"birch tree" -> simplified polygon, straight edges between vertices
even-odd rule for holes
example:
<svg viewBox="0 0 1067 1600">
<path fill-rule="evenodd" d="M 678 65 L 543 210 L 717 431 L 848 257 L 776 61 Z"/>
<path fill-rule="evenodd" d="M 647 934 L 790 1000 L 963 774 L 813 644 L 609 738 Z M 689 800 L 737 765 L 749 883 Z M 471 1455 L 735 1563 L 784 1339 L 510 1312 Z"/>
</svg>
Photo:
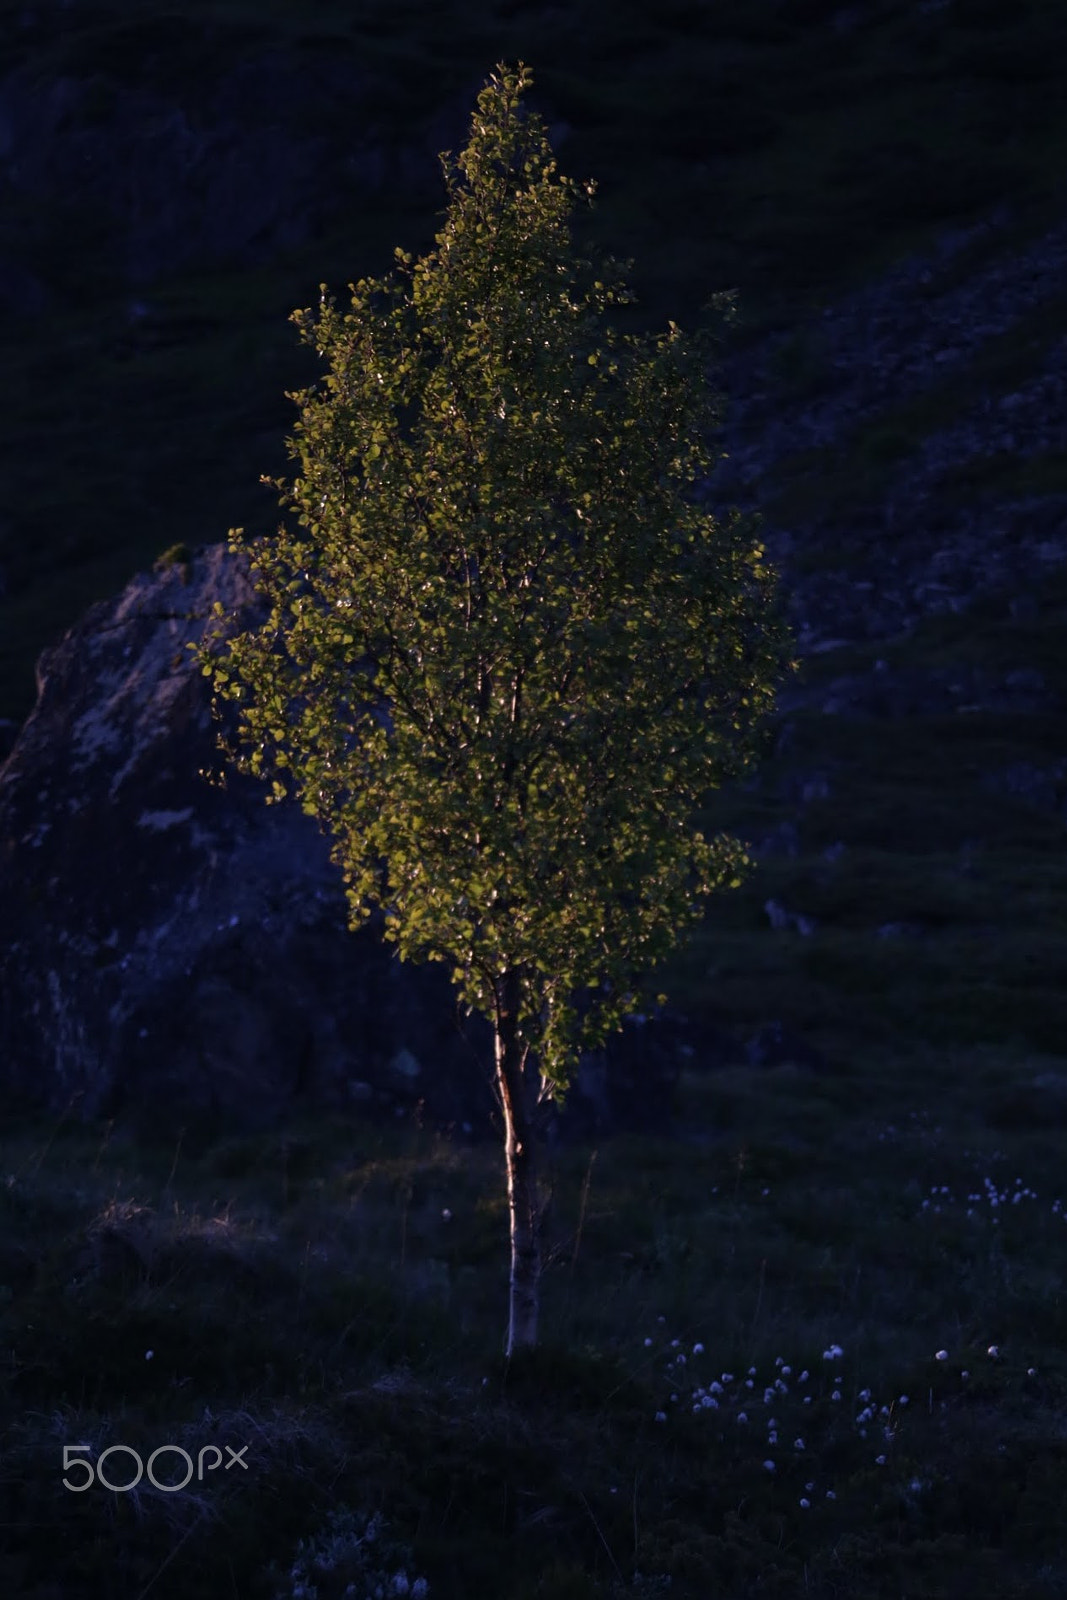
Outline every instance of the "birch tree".
<svg viewBox="0 0 1067 1600">
<path fill-rule="evenodd" d="M 511 1255 L 507 1353 L 537 1342 L 541 1265 L 535 1112 L 539 1100 L 564 1096 L 582 1050 L 602 1043 L 634 1005 L 634 984 L 669 953 L 716 893 L 738 885 L 748 863 L 739 840 L 692 826 L 702 798 L 756 760 L 790 645 L 756 523 L 735 511 L 716 519 L 699 502 L 721 403 L 706 381 L 715 333 L 620 334 L 610 317 L 633 298 L 615 259 L 586 260 L 576 252 L 570 222 L 594 188 L 559 176 L 543 121 L 523 103 L 531 72 L 499 65 L 478 97 L 466 149 L 441 157 L 448 202 L 434 248 L 418 259 L 398 248 L 389 274 L 350 285 L 347 308 L 327 292 L 291 319 L 323 364 L 319 381 L 291 397 L 300 412 L 288 449 L 299 475 L 272 481 L 290 518 L 268 537 L 230 530 L 231 550 L 245 553 L 270 617 L 254 631 L 228 635 L 222 612 L 198 652 L 215 700 L 234 703 L 236 734 L 219 742 L 237 767 L 268 782 L 267 801 L 297 800 L 329 836 L 355 929 L 377 910 L 402 960 L 446 962 L 462 1005 L 490 1020 L 504 1133 Z M 724 318 L 734 315 L 730 293 L 708 303 Z"/>
</svg>

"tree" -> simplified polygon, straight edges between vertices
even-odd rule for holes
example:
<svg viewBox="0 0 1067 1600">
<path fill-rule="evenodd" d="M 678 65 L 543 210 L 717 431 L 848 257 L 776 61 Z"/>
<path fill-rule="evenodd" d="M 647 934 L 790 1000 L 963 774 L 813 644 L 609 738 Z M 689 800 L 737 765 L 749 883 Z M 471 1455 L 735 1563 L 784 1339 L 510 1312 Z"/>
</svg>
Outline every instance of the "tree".
<svg viewBox="0 0 1067 1600">
<path fill-rule="evenodd" d="M 259 629 L 226 638 L 223 617 L 198 650 L 216 698 L 236 703 L 238 746 L 219 736 L 237 767 L 271 782 L 270 801 L 295 796 L 331 837 L 355 928 L 378 910 L 402 960 L 447 962 L 461 1003 L 491 1020 L 505 1136 L 511 1251 L 508 1352 L 536 1343 L 541 1270 L 534 1120 L 537 1100 L 564 1095 L 579 1052 L 622 1024 L 640 975 L 665 956 L 714 892 L 738 884 L 747 859 L 738 840 L 696 832 L 690 820 L 704 793 L 751 764 L 788 654 L 788 632 L 775 609 L 775 582 L 753 528 L 736 511 L 717 522 L 690 492 L 712 466 L 707 437 L 720 412 L 704 378 L 713 335 L 686 340 L 674 322 L 658 337 L 618 334 L 605 315 L 633 299 L 613 258 L 594 266 L 574 253 L 569 219 L 593 187 L 559 177 L 542 121 L 521 103 L 533 79 L 524 65 L 497 68 L 478 98 L 467 149 L 442 159 L 449 204 L 433 250 L 417 260 L 400 249 L 386 278 L 359 280 L 343 313 L 323 284 L 318 307 L 291 318 L 327 367 L 317 385 L 290 396 L 300 409 L 289 452 L 301 475 L 272 483 L 298 524 L 252 540 L 231 529 L 231 550 L 244 553 L 271 614 Z M 731 317 L 732 294 L 711 303 Z"/>
</svg>

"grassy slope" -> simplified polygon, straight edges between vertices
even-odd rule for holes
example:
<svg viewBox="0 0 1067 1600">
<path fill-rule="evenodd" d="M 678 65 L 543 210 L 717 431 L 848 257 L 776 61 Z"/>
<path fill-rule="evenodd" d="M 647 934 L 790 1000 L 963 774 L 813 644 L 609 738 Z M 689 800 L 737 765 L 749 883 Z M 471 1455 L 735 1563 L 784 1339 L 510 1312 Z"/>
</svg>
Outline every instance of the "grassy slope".
<svg viewBox="0 0 1067 1600">
<path fill-rule="evenodd" d="M 776 791 L 797 765 L 829 774 L 830 793 L 804 807 L 796 857 L 769 859 L 678 958 L 662 981 L 681 1007 L 747 1029 L 776 1016 L 815 1039 L 831 1064 L 819 1078 L 735 1070 L 685 1084 L 692 1146 L 631 1142 L 555 1158 L 554 1259 L 545 1282 L 547 1357 L 534 1375 L 499 1366 L 505 1219 L 496 1154 L 448 1150 L 416 1132 L 318 1126 L 200 1149 L 135 1150 L 91 1133 L 12 1126 L 0 1146 L 0 1247 L 6 1384 L 2 1523 L 19 1528 L 0 1576 L 16 1594 L 111 1597 L 295 1593 L 280 1575 L 334 1504 L 383 1510 L 438 1597 L 630 1594 L 634 1569 L 692 1596 L 1055 1596 L 1065 1591 L 1064 1334 L 1061 1106 L 1030 1080 L 1063 1066 L 1063 822 L 982 788 L 981 772 L 1060 754 L 1055 719 L 978 713 L 886 723 L 803 713 L 762 794 L 722 796 L 709 819 L 759 835 L 796 812 Z M 382 32 L 373 49 L 411 99 L 456 91 L 503 53 L 532 61 L 550 114 L 573 125 L 561 164 L 602 181 L 595 230 L 617 254 L 633 254 L 647 320 L 690 314 L 713 289 L 737 284 L 750 325 L 785 324 L 958 219 L 1012 195 L 1021 236 L 1038 227 L 1059 183 L 1067 119 L 1043 64 L 1062 59 L 1064 15 L 1050 3 L 930 13 L 887 4 L 853 35 L 834 35 L 817 19 L 837 7 L 722 5 L 702 40 L 704 6 L 576 6 L 547 24 L 542 7 L 371 7 L 251 5 L 197 6 L 231 35 Z M 300 379 L 284 318 L 315 286 L 386 266 L 391 245 L 426 242 L 433 219 L 381 207 L 304 256 L 257 274 L 204 274 L 153 289 L 154 331 L 132 342 L 123 303 L 90 278 L 65 315 L 1 335 L 13 373 L 0 435 L 28 587 L 0 611 L 0 713 L 26 710 L 33 654 L 56 630 L 175 540 L 209 538 L 273 514 L 255 479 L 280 467 L 286 388 Z M 809 660 L 805 680 L 825 684 L 874 656 L 915 667 L 1036 668 L 1062 693 L 1067 588 L 1045 581 L 1025 621 L 1000 597 L 902 641 Z M 62 1444 L 211 1442 L 207 1405 L 230 1443 L 253 1442 L 254 1477 L 185 1494 L 73 1495 L 59 1487 Z M 781 482 L 781 517 L 876 498 L 900 452 L 968 401 L 966 376 L 862 434 L 852 457 Z M 1019 337 L 982 351 L 973 374 L 1010 388 L 1063 326 L 1055 306 Z M 758 1367 L 750 1399 L 692 1416 L 692 1384 Z M 70 18 L 64 50 L 108 40 L 118 9 L 100 5 Z M 811 1374 L 812 1406 L 793 1392 L 762 1404 L 776 1357 Z M 818 919 L 811 937 L 769 929 L 767 898 Z M 84 1241 L 108 1218 L 144 1252 L 92 1254 Z M 891 1408 L 892 1440 L 855 1424 L 863 1388 Z M 992 1208 L 983 1180 L 1037 1192 Z M 1007 463 L 1008 479 L 960 486 L 962 493 L 1015 491 Z M 675 1336 L 688 1348 L 687 1368 L 666 1370 Z M 782 382 L 809 381 L 799 348 Z M 845 1350 L 833 1373 L 821 1353 L 835 1339 Z M 31 1286 L 17 1248 L 41 1263 Z"/>
<path fill-rule="evenodd" d="M 1062 978 L 1067 952 L 1063 818 L 995 788 L 986 778 L 1019 766 L 1046 769 L 1062 754 L 1062 716 L 971 710 L 962 705 L 950 714 L 892 720 L 797 712 L 789 755 L 768 761 L 760 803 L 741 793 L 721 797 L 704 819 L 706 825 L 735 828 L 754 841 L 797 816 L 795 789 L 787 781 L 796 768 L 826 776 L 829 793 L 803 806 L 795 856 L 766 858 L 737 895 L 722 904 L 676 960 L 670 976 L 692 1010 L 708 1004 L 718 1017 L 744 1029 L 770 1017 L 790 1017 L 840 1057 L 882 1038 L 904 1051 L 918 1043 L 1000 1045 L 1060 1053 L 1067 1023 Z M 1053 693 L 1067 694 L 1067 668 L 1061 643 L 1067 616 L 1067 583 L 1047 578 L 1030 617 L 1015 619 L 999 596 L 960 615 L 930 619 L 910 638 L 809 658 L 802 679 L 814 687 L 882 658 L 891 667 L 952 671 L 964 682 L 968 667 L 999 674 L 1025 667 L 1040 670 Z M 765 902 L 771 899 L 818 922 L 813 935 L 768 931 Z M 883 935 L 886 924 L 905 924 L 903 936 Z M 835 845 L 846 847 L 835 861 L 825 857 Z"/>
<path fill-rule="evenodd" d="M 1055 1137 L 1005 1116 L 1017 1063 L 989 1050 L 864 1059 L 825 1079 L 731 1071 L 688 1085 L 690 1115 L 716 1132 L 687 1146 L 641 1139 L 552 1160 L 554 1246 L 544 1285 L 546 1346 L 536 1362 L 505 1368 L 499 1359 L 505 1207 L 496 1152 L 455 1150 L 415 1131 L 377 1133 L 358 1123 L 291 1127 L 284 1138 L 132 1149 L 100 1132 L 9 1128 L 0 1209 L 5 1258 L 19 1249 L 40 1260 L 36 1283 L 7 1297 L 3 1517 L 13 1536 L 0 1575 L 21 1596 L 231 1595 L 300 1595 L 291 1571 L 300 1539 L 324 1538 L 332 1511 L 382 1512 L 407 1553 L 396 1562 L 430 1578 L 436 1600 L 649 1594 L 635 1570 L 685 1596 L 1050 1596 L 1062 1593 L 1067 1372 L 1064 1357 L 1062 1162 Z M 173 1496 L 141 1484 L 130 1496 L 62 1488 L 61 1446 L 126 1444 L 141 1452 L 180 1443 L 193 1458 L 212 1442 L 248 1448 L 249 1476 L 218 1474 Z M 318 1593 L 338 1596 L 360 1568 L 343 1563 Z M 119 1453 L 106 1464 L 112 1482 L 128 1482 L 133 1460 Z M 183 1472 L 173 1455 L 156 1466 L 163 1483 Z M 692 1408 L 717 1381 L 716 1407 Z"/>
</svg>

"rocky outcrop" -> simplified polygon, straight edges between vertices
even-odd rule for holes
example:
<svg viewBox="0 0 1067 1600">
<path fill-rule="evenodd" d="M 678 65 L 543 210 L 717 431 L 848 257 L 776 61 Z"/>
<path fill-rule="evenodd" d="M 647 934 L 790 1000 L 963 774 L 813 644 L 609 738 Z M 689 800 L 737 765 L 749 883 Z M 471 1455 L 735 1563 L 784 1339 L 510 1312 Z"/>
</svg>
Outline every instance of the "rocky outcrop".
<svg viewBox="0 0 1067 1600">
<path fill-rule="evenodd" d="M 1050 340 L 1023 379 L 1015 372 L 1007 389 L 973 364 L 1060 294 L 1067 257 L 1067 218 L 1062 218 L 1022 245 L 1009 241 L 1012 211 L 1003 206 L 974 226 L 944 232 L 930 256 L 910 258 L 790 330 L 766 335 L 724 360 L 721 382 L 731 404 L 719 438 L 726 456 L 707 489 L 712 507 L 763 510 L 772 490 L 820 468 L 831 483 L 845 461 L 880 452 L 888 470 L 874 500 L 863 504 L 852 494 L 843 508 L 825 507 L 785 528 L 772 511 L 763 536 L 781 573 L 801 654 L 829 651 L 843 644 L 906 637 L 925 615 L 964 611 L 979 597 L 1016 590 L 1020 607 L 1043 576 L 1067 564 L 1067 494 L 1057 491 L 1021 493 L 994 486 L 959 503 L 955 485 L 998 466 L 1057 460 L 1067 419 L 1067 340 Z M 895 683 L 882 662 L 879 679 L 864 690 L 873 714 L 936 714 L 944 692 L 940 684 Z M 989 684 L 990 709 L 1019 697 L 1023 686 Z M 907 408 L 920 399 L 938 420 L 916 422 Z"/>
<path fill-rule="evenodd" d="M 360 1106 L 473 1133 L 490 1129 L 496 1116 L 488 1027 L 459 1017 L 444 968 L 404 966 L 372 927 L 350 933 L 340 877 L 318 826 L 295 805 L 265 806 L 263 784 L 228 772 L 225 788 L 209 785 L 200 772 L 220 768 L 207 684 L 185 644 L 201 637 L 215 599 L 238 628 L 252 625 L 259 605 L 244 568 L 219 544 L 133 581 L 117 600 L 97 604 L 38 664 L 38 703 L 0 770 L 0 1066 L 5 1088 L 36 1103 L 94 1114 L 136 1113 L 156 1124 L 169 1118 L 214 1118 L 229 1126 L 269 1123 L 300 1106 Z M 585 1057 L 563 1126 L 589 1131 L 666 1123 L 683 1052 L 669 1025 L 632 1023 L 603 1057 Z M 636 1071 L 629 1037 L 640 1025 L 646 1046 Z"/>
</svg>

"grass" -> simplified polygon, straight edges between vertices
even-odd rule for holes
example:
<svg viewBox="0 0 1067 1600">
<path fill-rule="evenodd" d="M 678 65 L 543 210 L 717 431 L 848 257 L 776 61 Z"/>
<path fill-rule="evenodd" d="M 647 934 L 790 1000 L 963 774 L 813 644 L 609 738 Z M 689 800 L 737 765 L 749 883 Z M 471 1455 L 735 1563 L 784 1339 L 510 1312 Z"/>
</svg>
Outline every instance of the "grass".
<svg viewBox="0 0 1067 1600">
<path fill-rule="evenodd" d="M 1061 1054 L 1065 1022 L 1060 974 L 1067 951 L 1063 864 L 1064 794 L 1055 777 L 1060 750 L 1058 713 L 981 711 L 968 706 L 968 686 L 978 675 L 994 686 L 1022 667 L 1038 672 L 1053 696 L 1064 691 L 1064 578 L 1054 573 L 1033 595 L 1032 615 L 1014 615 L 1004 595 L 991 596 L 966 614 L 929 617 L 906 639 L 858 645 L 807 659 L 798 681 L 815 696 L 812 708 L 792 713 L 789 744 L 762 765 L 758 784 L 711 796 L 700 824 L 737 832 L 754 848 L 760 863 L 739 892 L 724 899 L 665 973 L 662 985 L 684 1010 L 745 1033 L 774 1017 L 806 1030 L 838 1062 L 875 1039 L 900 1051 L 965 1044 Z M 837 681 L 872 673 L 876 657 L 893 673 L 903 669 L 959 685 L 954 711 L 923 717 L 823 713 L 821 705 Z M 792 826 L 795 854 L 760 854 L 760 843 Z M 808 920 L 806 934 L 793 922 L 775 931 L 767 907 L 772 904 Z"/>
<path fill-rule="evenodd" d="M 496 1149 L 458 1150 L 417 1129 L 309 1119 L 280 1136 L 135 1146 L 118 1130 L 8 1121 L 0 1148 L 1 1295 L 4 1579 L 20 1595 L 294 1595 L 329 1549 L 318 1592 L 333 1595 L 336 1572 L 422 1575 L 433 1597 L 654 1594 L 653 1579 L 681 1595 L 1053 1595 L 1062 1584 L 1067 1318 L 1060 1272 L 1066 1227 L 1059 1142 L 1051 1128 L 1004 1126 L 998 1111 L 1045 1063 L 989 1047 L 891 1057 L 872 1050 L 823 1075 L 744 1069 L 689 1073 L 681 1091 L 687 1141 L 624 1140 L 554 1153 L 543 1349 L 524 1362 L 502 1362 L 506 1212 Z M 113 1443 L 139 1451 L 246 1447 L 247 1470 L 212 1468 L 181 1492 L 63 1488 L 65 1444 L 92 1462 Z M 109 1482 L 127 1482 L 136 1463 L 120 1450 L 105 1461 Z M 173 1484 L 186 1470 L 175 1453 L 158 1458 L 159 1481 Z M 361 1543 L 374 1516 L 380 1542 Z"/>
</svg>

